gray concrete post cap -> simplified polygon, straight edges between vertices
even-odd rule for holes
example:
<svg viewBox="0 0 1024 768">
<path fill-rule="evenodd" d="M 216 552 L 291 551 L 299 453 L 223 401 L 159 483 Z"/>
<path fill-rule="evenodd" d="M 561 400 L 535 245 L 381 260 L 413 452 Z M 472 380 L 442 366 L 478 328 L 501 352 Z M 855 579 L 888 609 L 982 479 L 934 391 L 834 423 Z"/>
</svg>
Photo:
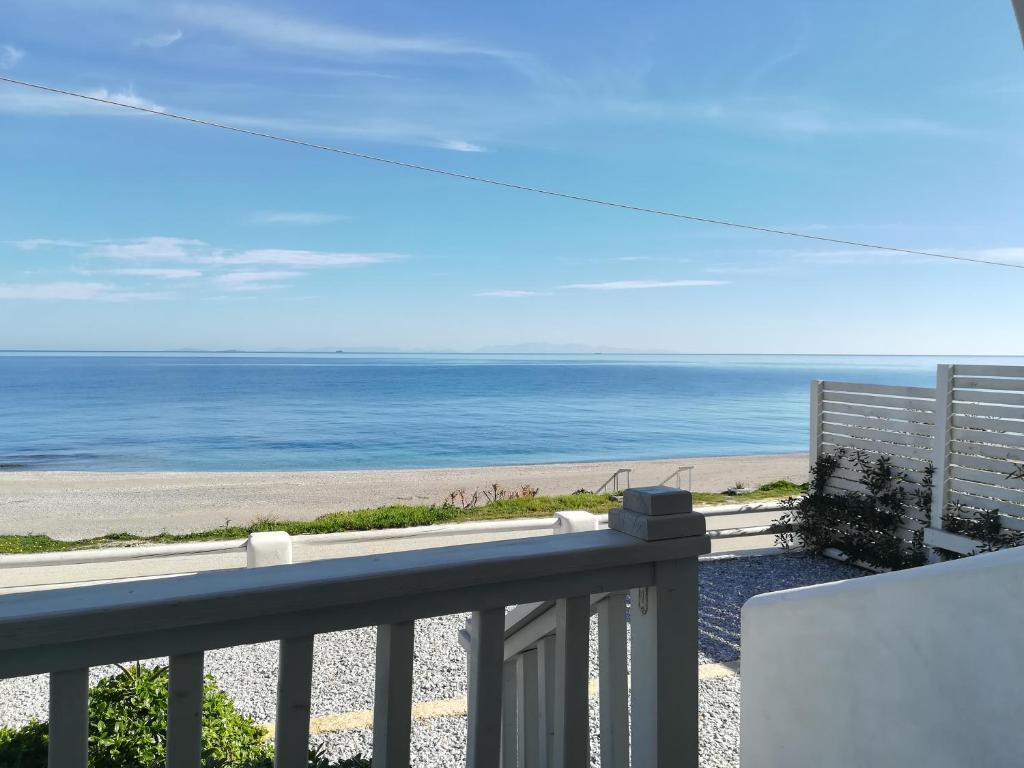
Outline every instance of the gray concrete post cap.
<svg viewBox="0 0 1024 768">
<path fill-rule="evenodd" d="M 689 513 L 693 512 L 692 494 L 688 491 L 666 486 L 652 486 L 626 489 L 623 498 L 623 508 L 637 514 L 649 516 L 658 516 Z"/>
</svg>

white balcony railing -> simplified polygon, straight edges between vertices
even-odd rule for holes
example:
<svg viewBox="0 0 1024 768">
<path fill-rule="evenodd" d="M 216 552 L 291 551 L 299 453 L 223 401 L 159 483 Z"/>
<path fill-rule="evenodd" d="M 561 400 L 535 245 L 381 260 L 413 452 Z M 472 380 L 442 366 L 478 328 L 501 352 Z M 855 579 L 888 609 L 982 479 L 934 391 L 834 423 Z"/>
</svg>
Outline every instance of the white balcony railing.
<svg viewBox="0 0 1024 768">
<path fill-rule="evenodd" d="M 500 763 L 506 606 L 553 600 L 556 627 L 550 704 L 553 711 L 551 765 L 566 768 L 589 767 L 588 659 L 590 595 L 630 590 L 632 605 L 632 764 L 652 768 L 697 767 L 697 557 L 710 549 L 703 516 L 691 511 L 689 493 L 669 488 L 629 490 L 623 509 L 610 514 L 610 530 L 441 548 L 19 594 L 0 597 L 0 678 L 50 672 L 50 767 L 86 768 L 88 741 L 88 669 L 93 666 L 169 655 L 171 669 L 166 764 L 171 768 L 197 768 L 200 758 L 204 650 L 280 639 L 275 765 L 279 768 L 304 768 L 307 760 L 314 634 L 371 626 L 378 626 L 373 756 L 375 768 L 409 766 L 414 620 L 472 611 L 467 765 L 490 768 Z"/>
</svg>

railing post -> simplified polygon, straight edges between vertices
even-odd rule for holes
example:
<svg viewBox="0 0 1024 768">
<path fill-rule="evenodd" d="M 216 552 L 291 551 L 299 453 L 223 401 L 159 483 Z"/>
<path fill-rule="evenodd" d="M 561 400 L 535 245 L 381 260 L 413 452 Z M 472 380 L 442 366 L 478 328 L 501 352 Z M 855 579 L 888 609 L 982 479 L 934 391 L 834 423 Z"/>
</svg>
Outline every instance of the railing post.
<svg viewBox="0 0 1024 768">
<path fill-rule="evenodd" d="M 821 453 L 823 426 L 822 418 L 824 385 L 823 380 L 812 380 L 810 390 L 809 446 L 809 461 L 811 469 L 815 466 Z"/>
<path fill-rule="evenodd" d="M 554 743 L 555 661 L 555 641 L 553 636 L 547 636 L 539 641 L 537 645 L 538 702 L 539 706 L 538 717 L 540 732 L 540 768 L 554 768 L 553 747 Z"/>
<path fill-rule="evenodd" d="M 933 529 L 942 530 L 943 526 L 942 518 L 949 505 L 949 470 L 951 455 L 951 436 L 953 405 L 953 391 L 955 366 L 946 364 L 937 365 L 935 395 L 935 436 L 933 442 L 933 463 L 935 470 L 933 478 L 932 503 L 929 525 Z"/>
<path fill-rule="evenodd" d="M 285 532 L 257 532 L 249 535 L 246 548 L 247 562 L 247 567 L 261 567 L 288 564 L 292 563 L 292 544 L 290 535 Z"/>
<path fill-rule="evenodd" d="M 202 720 L 204 677 L 204 653 L 200 652 L 171 656 L 169 661 L 168 706 L 166 741 L 166 768 L 199 768 L 202 754 Z"/>
<path fill-rule="evenodd" d="M 378 626 L 377 634 L 373 734 L 373 761 L 376 768 L 408 768 L 410 760 L 410 740 L 414 650 L 414 621 Z"/>
<path fill-rule="evenodd" d="M 89 668 L 51 672 L 49 684 L 49 727 L 48 768 L 86 768 L 88 761 L 88 708 Z"/>
<path fill-rule="evenodd" d="M 679 560 L 659 561 L 653 565 L 653 585 L 631 591 L 632 694 L 632 765 L 648 768 L 698 768 L 698 616 L 697 559 L 693 556 Z M 662 486 L 626 490 L 623 509 L 613 509 L 609 516 L 610 528 L 646 541 L 702 536 L 706 552 L 711 549 L 703 516 L 692 511 L 692 495 L 685 491 Z"/>
</svg>

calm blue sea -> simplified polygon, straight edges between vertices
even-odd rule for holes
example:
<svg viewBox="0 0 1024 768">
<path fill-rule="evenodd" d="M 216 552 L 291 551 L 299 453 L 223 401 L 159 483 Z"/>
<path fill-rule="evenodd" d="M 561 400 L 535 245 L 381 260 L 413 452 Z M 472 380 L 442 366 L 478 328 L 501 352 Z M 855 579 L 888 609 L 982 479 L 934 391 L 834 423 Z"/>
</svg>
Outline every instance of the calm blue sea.
<svg viewBox="0 0 1024 768">
<path fill-rule="evenodd" d="M 0 465 L 7 469 L 145 470 L 294 470 L 454 466 L 773 453 L 807 450 L 808 381 L 817 378 L 932 386 L 937 359 L 918 357 L 544 355 L 176 354 L 86 354 L 0 353 Z"/>
</svg>

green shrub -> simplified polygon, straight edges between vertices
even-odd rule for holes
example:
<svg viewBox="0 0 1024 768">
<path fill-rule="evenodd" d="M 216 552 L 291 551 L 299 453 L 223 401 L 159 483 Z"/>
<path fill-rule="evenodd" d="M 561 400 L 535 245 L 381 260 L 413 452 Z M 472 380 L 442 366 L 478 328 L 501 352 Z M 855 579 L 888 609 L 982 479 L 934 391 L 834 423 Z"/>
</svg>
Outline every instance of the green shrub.
<svg viewBox="0 0 1024 768">
<path fill-rule="evenodd" d="M 168 686 L 168 672 L 166 666 L 149 668 L 135 665 L 101 681 L 89 691 L 89 768 L 158 768 L 165 765 Z M 264 728 L 237 711 L 231 699 L 207 677 L 204 689 L 203 706 L 202 768 L 272 768 L 273 751 Z M 48 725 L 34 720 L 22 728 L 0 728 L 0 766 L 7 768 L 47 768 Z M 338 762 L 329 761 L 320 751 L 310 751 L 309 768 L 368 768 L 370 761 L 359 756 Z"/>
</svg>

